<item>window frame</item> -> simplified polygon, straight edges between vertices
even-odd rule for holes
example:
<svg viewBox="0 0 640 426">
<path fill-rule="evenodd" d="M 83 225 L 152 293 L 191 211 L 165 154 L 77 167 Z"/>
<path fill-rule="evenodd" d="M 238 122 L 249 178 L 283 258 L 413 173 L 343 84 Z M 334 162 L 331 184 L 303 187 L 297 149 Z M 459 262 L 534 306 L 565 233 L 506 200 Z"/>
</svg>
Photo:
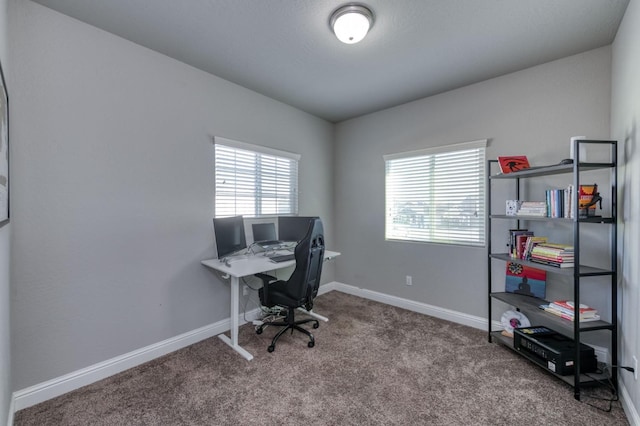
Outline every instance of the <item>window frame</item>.
<svg viewBox="0 0 640 426">
<path fill-rule="evenodd" d="M 385 228 L 384 233 L 385 241 L 412 242 L 434 244 L 443 244 L 448 246 L 485 247 L 487 238 L 487 222 L 486 199 L 487 194 L 486 171 L 486 156 L 487 138 L 468 142 L 440 146 L 406 152 L 383 155 L 385 172 L 385 199 L 384 220 Z M 432 224 L 430 228 L 418 226 L 414 228 L 414 232 L 409 234 L 405 237 L 400 236 L 399 227 L 393 228 L 392 223 L 394 216 L 397 220 L 398 215 L 391 212 L 398 207 L 398 201 L 391 200 L 390 185 L 394 183 L 389 181 L 389 167 L 395 160 L 404 160 L 421 159 L 431 162 L 431 170 L 424 171 L 432 177 L 437 163 L 439 154 L 453 155 L 457 152 L 467 151 L 478 150 L 478 164 L 473 166 L 477 172 L 477 181 L 472 178 L 468 182 L 477 184 L 480 193 L 478 197 L 473 199 L 476 208 L 474 216 L 480 219 L 470 219 L 476 225 L 460 228 L 462 233 L 466 229 L 472 231 L 469 238 L 463 239 L 459 234 L 456 238 L 456 232 L 448 232 L 449 228 L 442 228 L 438 232 L 437 221 L 439 217 L 434 209 L 430 208 L 426 225 Z M 431 181 L 426 183 L 431 189 L 439 183 L 435 181 Z M 395 190 L 402 190 L 402 185 L 396 185 Z M 428 177 L 419 182 L 424 183 L 428 181 Z M 413 173 L 412 177 L 417 177 L 420 173 Z M 447 183 L 440 178 L 440 184 Z M 442 236 L 434 235 L 438 233 Z"/>
<path fill-rule="evenodd" d="M 299 164 L 302 155 L 298 154 L 216 136 L 213 140 L 214 150 L 214 217 L 221 217 L 239 215 L 252 218 L 271 217 L 279 215 L 298 215 L 299 187 Z M 233 212 L 225 211 L 220 214 L 218 204 L 218 195 L 220 191 L 218 177 L 219 168 L 217 150 L 218 145 L 223 147 L 258 156 L 255 164 L 253 173 L 247 173 L 248 176 L 253 175 L 254 196 L 253 201 L 253 213 L 248 212 L 236 205 Z M 266 192 L 262 183 L 267 173 L 260 172 L 266 163 L 266 157 L 275 157 L 275 162 L 282 161 L 290 161 L 293 166 L 287 170 L 290 174 L 289 209 L 285 211 L 279 209 L 277 202 L 277 190 L 275 196 L 276 206 L 274 211 L 264 212 L 264 201 L 269 198 L 262 195 Z M 237 188 L 235 188 L 233 197 L 238 198 Z M 277 166 L 271 166 L 271 171 L 277 170 Z"/>
</svg>

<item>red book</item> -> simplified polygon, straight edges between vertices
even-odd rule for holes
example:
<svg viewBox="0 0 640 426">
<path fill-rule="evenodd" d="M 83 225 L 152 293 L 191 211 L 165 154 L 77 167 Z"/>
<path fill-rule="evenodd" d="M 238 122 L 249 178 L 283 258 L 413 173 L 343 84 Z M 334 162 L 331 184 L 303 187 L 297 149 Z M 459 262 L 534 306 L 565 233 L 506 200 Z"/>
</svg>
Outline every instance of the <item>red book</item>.
<svg viewBox="0 0 640 426">
<path fill-rule="evenodd" d="M 530 165 L 526 156 L 498 156 L 497 159 L 500 167 L 501 173 L 505 174 L 522 170 L 530 168 Z"/>
</svg>

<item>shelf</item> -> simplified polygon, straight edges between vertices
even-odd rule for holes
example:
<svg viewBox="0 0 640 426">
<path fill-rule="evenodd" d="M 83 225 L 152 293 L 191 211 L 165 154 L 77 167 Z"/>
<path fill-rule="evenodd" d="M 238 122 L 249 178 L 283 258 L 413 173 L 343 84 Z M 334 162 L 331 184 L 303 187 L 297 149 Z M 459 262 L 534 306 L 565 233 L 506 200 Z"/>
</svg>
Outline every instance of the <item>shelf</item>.
<svg viewBox="0 0 640 426">
<path fill-rule="evenodd" d="M 506 215 L 502 214 L 493 214 L 489 216 L 492 219 L 507 219 L 511 220 L 534 221 L 545 221 L 556 222 L 573 223 L 575 219 L 565 218 L 555 218 L 543 216 Z M 615 219 L 608 217 L 590 217 L 586 218 L 582 218 L 578 219 L 578 222 L 583 223 L 603 223 L 610 224 L 615 223 Z"/>
<path fill-rule="evenodd" d="M 556 165 L 537 167 L 531 167 L 531 168 L 515 172 L 504 174 L 498 174 L 488 177 L 491 179 L 508 179 L 527 178 L 561 174 L 573 173 L 574 169 L 574 164 L 565 164 L 563 165 Z M 611 168 L 615 167 L 615 163 L 580 163 L 579 166 L 581 172 Z"/>
<path fill-rule="evenodd" d="M 616 260 L 618 164 L 617 141 L 580 139 L 571 141 L 573 152 L 580 152 L 580 148 L 587 146 L 607 148 L 608 158 L 604 157 L 604 152 L 598 153 L 603 162 L 584 162 L 533 167 L 510 173 L 494 174 L 497 160 L 487 160 L 486 176 L 488 187 L 486 210 L 488 214 L 487 264 L 488 308 L 488 341 L 502 344 L 539 366 L 534 355 L 524 350 L 515 350 L 512 339 L 492 330 L 494 316 L 493 306 L 501 302 L 503 310 L 516 309 L 526 315 L 532 326 L 545 326 L 577 342 L 582 342 L 582 332 L 607 331 L 610 336 L 610 363 L 615 366 L 618 362 L 618 337 L 617 309 L 618 293 Z M 586 172 L 598 171 L 609 175 L 609 192 L 610 203 L 604 217 L 553 218 L 544 216 L 510 216 L 502 209 L 490 210 L 498 204 L 492 201 L 493 194 L 500 194 L 499 200 L 510 200 L 510 194 L 521 200 L 527 199 L 526 190 L 531 189 L 525 182 L 529 178 L 557 175 L 564 175 L 560 179 L 577 187 L 584 179 L 591 180 L 600 175 L 582 176 Z M 532 261 L 512 258 L 510 253 L 492 253 L 503 249 L 499 245 L 492 246 L 492 225 L 499 224 L 501 229 L 509 225 L 515 225 L 521 221 L 535 227 L 538 235 L 538 227 L 547 228 L 550 233 L 560 228 L 572 229 L 573 235 L 570 244 L 574 246 L 576 261 L 580 260 L 582 229 L 589 229 L 604 224 L 610 240 L 609 256 L 599 256 L 597 260 L 589 260 L 604 267 L 595 267 L 578 264 L 574 267 L 561 268 Z M 609 281 L 610 297 L 602 299 L 599 309 L 610 322 L 604 320 L 575 322 L 562 318 L 539 307 L 550 302 L 540 298 L 507 292 L 493 292 L 493 288 L 498 281 L 491 276 L 499 265 L 493 265 L 493 259 L 547 271 L 547 285 L 558 286 L 558 294 L 563 293 L 565 298 L 580 302 L 581 292 L 589 290 L 583 284 L 599 284 Z M 610 382 L 614 389 L 618 387 L 617 376 L 591 373 L 562 376 L 548 370 L 543 364 L 542 369 L 573 386 L 575 399 L 580 400 L 581 387 L 585 384 L 592 384 Z M 509 179 L 511 183 L 498 185 L 495 193 L 491 188 L 497 181 Z M 594 235 L 586 234 L 587 241 L 596 244 L 601 244 Z M 575 345 L 574 358 L 581 356 L 579 346 Z M 574 192 L 571 199 L 577 204 L 578 194 Z M 588 277 L 607 277 L 599 280 L 585 279 Z M 513 184 L 515 192 L 505 190 Z M 604 370 L 602 363 L 598 371 Z M 501 219 L 509 222 L 498 223 Z M 558 275 L 566 277 L 561 280 Z"/>
<path fill-rule="evenodd" d="M 515 307 L 529 318 L 533 325 L 544 325 L 558 332 L 571 337 L 574 331 L 574 323 L 570 321 L 547 312 L 538 307 L 542 304 L 548 304 L 549 301 L 530 296 L 504 292 L 499 292 L 495 293 L 491 293 L 490 296 L 505 303 Z M 613 325 L 605 321 L 601 320 L 597 321 L 580 322 L 580 331 L 593 331 L 605 329 L 612 329 Z"/>
<path fill-rule="evenodd" d="M 573 386 L 575 386 L 575 377 L 573 374 L 565 376 L 557 374 L 541 366 L 526 352 L 516 350 L 513 345 L 513 338 L 503 336 L 500 331 L 495 331 L 490 333 L 492 341 L 500 344 L 512 350 L 542 369 L 544 371 L 552 375 Z M 591 383 L 596 384 L 602 382 L 606 382 L 608 378 L 607 374 L 597 373 L 589 373 L 588 375 L 582 374 L 580 376 L 580 384 L 587 384 Z"/>
<path fill-rule="evenodd" d="M 492 258 L 502 260 L 506 262 L 512 262 L 559 274 L 574 276 L 574 268 L 570 267 L 566 268 L 561 268 L 521 259 L 513 258 L 507 253 L 493 253 L 489 255 Z M 579 266 L 579 276 L 608 276 L 615 273 L 611 270 L 604 269 L 583 265 Z"/>
</svg>

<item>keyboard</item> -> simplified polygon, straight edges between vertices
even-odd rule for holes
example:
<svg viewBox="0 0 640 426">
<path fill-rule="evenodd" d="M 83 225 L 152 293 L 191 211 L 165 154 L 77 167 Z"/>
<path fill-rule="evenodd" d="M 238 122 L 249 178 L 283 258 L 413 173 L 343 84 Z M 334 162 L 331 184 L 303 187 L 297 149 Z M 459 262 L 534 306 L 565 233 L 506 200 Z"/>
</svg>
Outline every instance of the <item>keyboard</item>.
<svg viewBox="0 0 640 426">
<path fill-rule="evenodd" d="M 291 254 L 278 255 L 272 256 L 270 257 L 270 261 L 277 263 L 279 263 L 295 259 L 295 255 L 293 253 Z"/>
<path fill-rule="evenodd" d="M 282 242 L 278 240 L 268 240 L 266 241 L 260 241 L 256 242 L 256 244 L 262 247 L 277 246 L 282 244 Z"/>
</svg>

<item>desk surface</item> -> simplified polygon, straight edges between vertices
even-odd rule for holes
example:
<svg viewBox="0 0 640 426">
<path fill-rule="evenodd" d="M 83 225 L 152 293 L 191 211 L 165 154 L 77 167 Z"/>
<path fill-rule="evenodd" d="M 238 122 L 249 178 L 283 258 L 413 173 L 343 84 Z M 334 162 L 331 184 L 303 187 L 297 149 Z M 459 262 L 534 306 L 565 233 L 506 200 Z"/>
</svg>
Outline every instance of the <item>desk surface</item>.
<svg viewBox="0 0 640 426">
<path fill-rule="evenodd" d="M 210 259 L 201 261 L 202 264 L 206 266 L 234 277 L 239 278 L 265 272 L 284 268 L 295 265 L 295 260 L 291 260 L 279 263 L 271 262 L 269 258 L 261 253 L 257 254 L 249 254 L 229 259 L 229 266 L 217 259 Z M 325 250 L 324 259 L 329 260 L 340 255 L 339 252 Z M 292 253 L 290 251 L 282 253 Z"/>
</svg>

